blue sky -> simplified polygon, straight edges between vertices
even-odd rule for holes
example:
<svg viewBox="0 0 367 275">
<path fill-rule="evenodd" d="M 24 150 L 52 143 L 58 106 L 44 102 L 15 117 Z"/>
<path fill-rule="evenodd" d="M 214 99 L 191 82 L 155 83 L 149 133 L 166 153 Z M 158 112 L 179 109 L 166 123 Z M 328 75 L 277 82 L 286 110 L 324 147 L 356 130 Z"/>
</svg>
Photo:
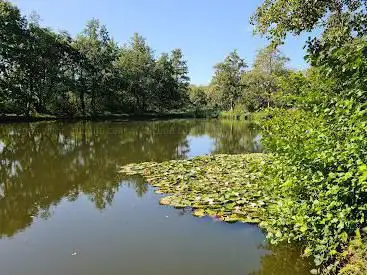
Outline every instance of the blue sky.
<svg viewBox="0 0 367 275">
<path fill-rule="evenodd" d="M 208 84 L 213 74 L 213 66 L 220 61 L 233 49 L 237 49 L 247 63 L 251 64 L 257 50 L 267 45 L 267 40 L 252 35 L 252 28 L 248 20 L 262 0 L 233 0 L 229 1 L 217 0 L 70 0 L 13 0 L 12 2 L 20 8 L 23 14 L 29 14 L 33 11 L 37 12 L 42 19 L 41 24 L 57 30 L 66 30 L 73 35 L 79 33 L 84 27 L 86 21 L 92 18 L 97 18 L 106 25 L 111 35 L 117 42 L 125 43 L 136 32 L 145 37 L 151 47 L 155 50 L 156 54 L 169 51 L 175 48 L 181 48 L 188 62 L 192 84 Z M 281 51 L 291 58 L 290 67 L 302 69 L 307 66 L 303 60 L 304 52 L 303 47 L 306 36 L 296 38 L 290 37 Z"/>
</svg>

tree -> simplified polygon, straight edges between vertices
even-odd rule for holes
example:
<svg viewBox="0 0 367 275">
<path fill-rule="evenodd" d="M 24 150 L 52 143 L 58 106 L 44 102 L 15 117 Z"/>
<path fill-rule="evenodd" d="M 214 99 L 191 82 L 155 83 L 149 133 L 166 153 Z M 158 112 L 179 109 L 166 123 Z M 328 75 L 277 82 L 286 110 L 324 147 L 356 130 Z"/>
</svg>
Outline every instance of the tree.
<svg viewBox="0 0 367 275">
<path fill-rule="evenodd" d="M 215 65 L 215 73 L 212 82 L 216 90 L 220 91 L 220 99 L 222 103 L 222 108 L 227 109 L 233 110 L 234 106 L 238 101 L 240 97 L 241 91 L 241 78 L 244 71 L 247 66 L 245 62 L 238 54 L 236 50 L 234 50 L 226 57 L 224 61 Z"/>
<path fill-rule="evenodd" d="M 313 273 L 324 274 L 339 274 L 340 269 L 349 262 L 356 273 L 365 273 L 350 257 L 348 248 L 358 242 L 362 244 L 360 232 L 366 225 L 366 211 L 367 207 L 366 192 L 367 175 L 366 108 L 367 93 L 366 78 L 367 66 L 366 51 L 367 1 L 361 0 L 305 1 L 265 0 L 263 5 L 257 11 L 253 19 L 259 33 L 268 35 L 274 45 L 279 45 L 290 32 L 297 35 L 302 32 L 316 30 L 322 34 L 308 41 L 308 53 L 306 57 L 311 63 L 312 67 L 306 74 L 306 79 L 295 77 L 295 83 L 306 83 L 300 90 L 300 106 L 295 110 L 276 109 L 272 111 L 272 119 L 265 122 L 262 142 L 275 157 L 267 173 L 270 190 L 279 201 L 269 209 L 269 236 L 271 243 L 280 243 L 284 241 L 302 241 L 305 247 L 303 255 L 312 256 L 318 269 Z M 361 257 L 362 266 L 366 266 L 365 258 Z"/>
<path fill-rule="evenodd" d="M 258 8 L 251 21 L 255 26 L 255 31 L 260 34 L 265 35 L 276 45 L 283 43 L 288 34 L 293 34 L 298 35 L 303 32 L 310 32 L 317 28 L 324 34 L 339 29 L 350 36 L 363 35 L 367 29 L 366 14 L 367 2 L 363 0 L 334 0 L 330 1 L 320 0 L 297 0 L 293 1 L 281 0 L 265 0 L 262 5 Z M 335 45 L 339 41 L 334 41 Z"/>
<path fill-rule="evenodd" d="M 155 62 L 152 49 L 147 44 L 145 39 L 137 33 L 135 33 L 129 44 L 121 49 L 117 65 L 121 73 L 127 79 L 127 91 L 132 97 L 133 104 L 135 109 L 140 112 L 147 111 L 147 105 L 152 92 L 151 87 L 151 82 L 152 74 L 155 64 Z"/>
<path fill-rule="evenodd" d="M 86 27 L 82 33 L 78 35 L 75 41 L 75 46 L 86 59 L 80 76 L 80 80 L 84 85 L 83 89 L 80 90 L 80 96 L 83 112 L 85 112 L 85 91 L 87 91 L 91 98 L 90 103 L 92 114 L 96 114 L 98 110 L 101 106 L 97 107 L 97 99 L 100 99 L 104 97 L 104 91 L 108 90 L 109 77 L 111 77 L 113 68 L 113 62 L 116 56 L 116 46 L 112 39 L 111 39 L 105 26 L 100 24 L 99 20 L 93 19 L 87 23 Z"/>
<path fill-rule="evenodd" d="M 288 73 L 288 69 L 286 67 L 286 63 L 290 60 L 282 54 L 279 50 L 268 46 L 267 48 L 261 49 L 256 56 L 252 70 L 243 74 L 242 81 L 244 87 L 244 101 L 252 111 L 262 107 L 270 107 L 272 100 L 272 96 L 278 91 L 278 81 L 279 77 L 284 76 Z"/>
<path fill-rule="evenodd" d="M 277 107 L 288 108 L 295 107 L 300 104 L 301 104 L 300 99 L 302 98 L 303 94 L 308 86 L 311 69 L 304 71 L 290 70 L 285 74 L 280 76 L 277 80 L 277 84 L 278 88 L 277 93 L 273 96 L 274 104 Z"/>
<path fill-rule="evenodd" d="M 171 52 L 170 60 L 172 64 L 173 68 L 173 76 L 176 82 L 176 86 L 178 97 L 184 101 L 188 99 L 188 91 L 189 87 L 190 79 L 188 76 L 188 68 L 187 63 L 188 62 L 183 59 L 183 54 L 181 50 L 182 49 L 176 49 Z M 179 104 L 183 102 L 178 101 L 178 105 Z"/>
<path fill-rule="evenodd" d="M 203 86 L 197 86 L 191 85 L 193 86 L 190 86 L 189 96 L 190 98 L 190 102 L 195 106 L 200 108 L 207 106 L 208 102 L 207 89 L 209 87 Z"/>
<path fill-rule="evenodd" d="M 288 34 L 298 35 L 304 32 L 310 32 L 316 29 L 318 34 L 313 37 L 311 35 L 307 42 L 308 55 L 305 57 L 312 65 L 319 66 L 325 63 L 328 67 L 329 58 L 337 48 L 352 42 L 355 38 L 364 36 L 367 30 L 367 2 L 364 0 L 336 0 L 328 1 L 318 0 L 314 1 L 310 0 L 297 0 L 293 1 L 279 0 L 265 0 L 263 4 L 258 8 L 251 21 L 255 26 L 255 32 L 268 37 L 271 41 L 274 47 L 283 43 Z"/>
<path fill-rule="evenodd" d="M 19 113 L 24 106 L 19 103 L 25 98 L 26 95 L 21 83 L 21 76 L 23 72 L 25 50 L 26 24 L 25 18 L 21 16 L 19 9 L 14 6 L 9 2 L 5 1 L 1 1 L 0 4 L 0 102 L 1 110 L 7 112 L 11 112 L 15 110 L 18 103 Z"/>
<path fill-rule="evenodd" d="M 64 75 L 65 71 L 66 60 L 70 50 L 67 45 L 68 41 L 61 35 L 53 32 L 48 28 L 42 28 L 37 21 L 31 21 L 28 25 L 29 34 L 27 54 L 25 58 L 28 76 L 27 77 L 29 87 L 32 100 L 32 108 L 38 113 L 49 113 L 55 111 L 54 108 L 58 96 L 63 92 L 59 84 L 65 80 Z"/>
<path fill-rule="evenodd" d="M 157 60 L 153 51 L 142 36 L 135 34 L 126 46 L 119 47 L 108 33 L 107 28 L 96 19 L 90 20 L 84 29 L 76 38 L 72 38 L 67 32 L 58 33 L 39 24 L 39 16 L 31 16 L 29 20 L 22 16 L 17 8 L 9 2 L 0 0 L 0 107 L 2 114 L 14 113 L 28 116 L 38 113 L 60 116 L 73 116 L 77 115 L 92 116 L 114 112 L 120 113 L 129 112 L 163 111 L 180 108 L 187 103 L 189 81 L 187 64 L 180 49 L 175 49 L 169 54 L 162 54 Z"/>
<path fill-rule="evenodd" d="M 174 67 L 170 59 L 170 57 L 167 53 L 163 53 L 158 59 L 155 64 L 155 75 L 154 77 L 157 82 L 155 92 L 155 104 L 158 108 L 162 109 L 162 107 L 168 109 L 171 107 L 177 107 L 177 103 L 180 102 L 181 98 L 177 88 L 178 84 L 175 75 Z"/>
</svg>

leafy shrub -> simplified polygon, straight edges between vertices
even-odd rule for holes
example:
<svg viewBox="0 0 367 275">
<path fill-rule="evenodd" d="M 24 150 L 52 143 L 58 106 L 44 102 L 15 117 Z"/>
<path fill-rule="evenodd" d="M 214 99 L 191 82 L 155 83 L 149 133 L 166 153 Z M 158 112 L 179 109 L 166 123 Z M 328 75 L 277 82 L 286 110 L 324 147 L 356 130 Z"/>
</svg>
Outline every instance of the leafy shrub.
<svg viewBox="0 0 367 275">
<path fill-rule="evenodd" d="M 244 105 L 240 104 L 237 104 L 233 110 L 227 111 L 223 111 L 220 113 L 220 117 L 222 118 L 237 119 L 248 119 L 249 113 Z"/>
<path fill-rule="evenodd" d="M 77 99 L 74 93 L 70 92 L 67 92 L 61 96 L 57 101 L 57 110 L 59 110 L 64 114 L 65 114 L 68 116 L 73 116 L 77 114 L 79 106 L 78 105 Z"/>
<path fill-rule="evenodd" d="M 274 203 L 268 210 L 268 221 L 262 225 L 269 229 L 268 236 L 273 243 L 285 241 L 298 241 L 305 244 L 304 255 L 313 256 L 317 266 L 322 267 L 332 263 L 354 237 L 356 231 L 366 225 L 367 201 L 367 93 L 364 80 L 367 64 L 364 52 L 367 43 L 360 41 L 356 46 L 347 45 L 331 52 L 326 62 L 332 62 L 335 66 L 335 72 L 330 70 L 330 64 L 320 63 L 315 77 L 310 77 L 306 88 L 306 93 L 302 95 L 303 109 L 291 110 L 277 109 L 272 111 L 273 118 L 264 123 L 264 146 L 274 154 L 274 161 L 267 171 L 270 179 L 269 190 L 274 196 Z M 343 69 L 346 75 L 340 74 Z"/>
</svg>

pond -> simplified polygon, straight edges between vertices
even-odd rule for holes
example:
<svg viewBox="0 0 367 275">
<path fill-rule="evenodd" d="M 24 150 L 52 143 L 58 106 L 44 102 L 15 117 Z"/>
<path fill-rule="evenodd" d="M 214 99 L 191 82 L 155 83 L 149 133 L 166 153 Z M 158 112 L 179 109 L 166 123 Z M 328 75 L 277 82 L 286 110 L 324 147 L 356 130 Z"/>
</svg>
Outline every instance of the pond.
<svg viewBox="0 0 367 275">
<path fill-rule="evenodd" d="M 124 178 L 117 173 L 119 166 L 134 162 L 190 158 L 201 154 L 258 152 L 262 150 L 257 129 L 249 123 L 238 121 L 200 120 L 168 120 L 164 121 L 108 122 L 48 122 L 0 125 L 0 275 L 55 275 L 76 274 L 80 275 L 115 274 L 163 275 L 168 274 L 229 274 L 264 274 L 281 275 L 308 274 L 306 264 L 298 257 L 299 252 L 296 248 L 287 246 L 269 247 L 261 230 L 254 225 L 217 222 L 209 218 L 197 218 L 192 216 L 189 209 L 178 209 L 159 205 L 159 196 L 139 177 Z"/>
</svg>

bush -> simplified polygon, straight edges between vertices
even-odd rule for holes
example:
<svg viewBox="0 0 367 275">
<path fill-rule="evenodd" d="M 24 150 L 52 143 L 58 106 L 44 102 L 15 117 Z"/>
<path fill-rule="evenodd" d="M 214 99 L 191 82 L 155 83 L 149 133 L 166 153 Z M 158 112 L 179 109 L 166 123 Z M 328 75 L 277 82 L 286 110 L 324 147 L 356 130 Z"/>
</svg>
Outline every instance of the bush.
<svg viewBox="0 0 367 275">
<path fill-rule="evenodd" d="M 62 114 L 64 115 L 71 116 L 75 116 L 78 112 L 79 107 L 77 99 L 74 93 L 72 92 L 68 92 L 64 94 L 57 100 L 56 109 L 57 110 L 61 110 Z"/>
<path fill-rule="evenodd" d="M 245 120 L 249 119 L 249 113 L 245 107 L 245 106 L 241 104 L 237 104 L 233 110 L 228 111 L 224 111 L 220 112 L 219 116 L 222 118 L 231 119 L 245 119 Z"/>
<path fill-rule="evenodd" d="M 359 90 L 334 97 L 329 101 L 327 109 L 323 107 L 313 112 L 302 110 L 272 110 L 273 119 L 264 122 L 265 135 L 263 142 L 266 148 L 274 153 L 274 161 L 267 171 L 270 180 L 269 186 L 276 202 L 268 211 L 269 220 L 265 227 L 270 228 L 268 236 L 274 244 L 285 241 L 296 241 L 305 243 L 305 255 L 314 256 L 316 266 L 326 265 L 335 261 L 336 257 L 354 236 L 356 230 L 366 225 L 367 201 L 367 140 L 366 136 L 367 116 L 367 105 L 365 100 L 367 92 Z"/>
</svg>

